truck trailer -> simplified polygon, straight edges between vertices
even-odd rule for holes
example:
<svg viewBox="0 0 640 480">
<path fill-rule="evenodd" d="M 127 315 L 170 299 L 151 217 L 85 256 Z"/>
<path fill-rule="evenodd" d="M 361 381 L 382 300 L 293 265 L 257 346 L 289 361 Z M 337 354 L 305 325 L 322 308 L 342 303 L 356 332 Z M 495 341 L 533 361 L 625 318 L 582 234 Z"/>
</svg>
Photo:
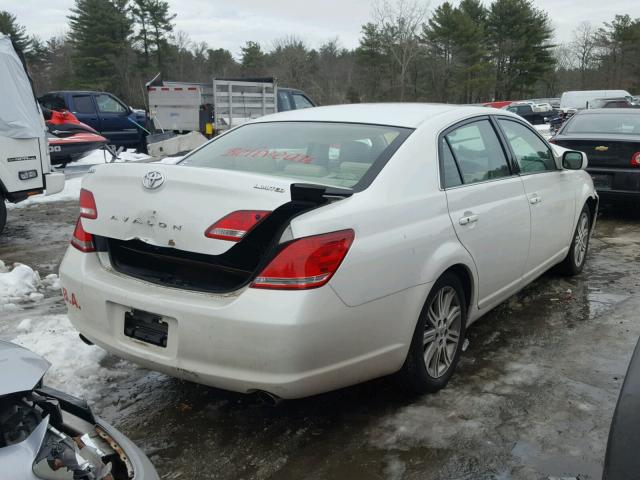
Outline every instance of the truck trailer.
<svg viewBox="0 0 640 480">
<path fill-rule="evenodd" d="M 162 131 L 185 132 L 198 131 L 209 137 L 261 116 L 278 112 L 316 106 L 302 90 L 278 87 L 276 80 L 272 77 L 256 78 L 214 78 L 211 83 L 203 83 L 168 81 L 160 81 L 157 77 L 147 84 L 149 114 L 156 130 Z"/>
</svg>

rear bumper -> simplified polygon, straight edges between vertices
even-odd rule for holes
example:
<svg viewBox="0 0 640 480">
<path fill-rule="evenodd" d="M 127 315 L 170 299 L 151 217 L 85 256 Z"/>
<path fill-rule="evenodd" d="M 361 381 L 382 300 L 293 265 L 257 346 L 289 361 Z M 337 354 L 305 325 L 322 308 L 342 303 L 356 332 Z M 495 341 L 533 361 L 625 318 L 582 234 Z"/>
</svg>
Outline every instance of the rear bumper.
<svg viewBox="0 0 640 480">
<path fill-rule="evenodd" d="M 421 285 L 357 307 L 347 307 L 329 286 L 305 291 L 274 291 L 248 288 L 230 295 L 217 295 L 192 292 L 159 286 L 118 274 L 102 267 L 96 254 L 83 254 L 70 246 L 60 268 L 60 278 L 69 298 L 75 295 L 76 305 L 69 301 L 69 317 L 76 328 L 91 341 L 117 355 L 149 368 L 191 381 L 225 389 L 246 393 L 256 390 L 264 390 L 283 398 L 303 397 L 361 382 L 398 371 L 404 362 L 417 317 L 431 284 Z M 133 308 L 161 315 L 168 324 L 167 346 L 163 348 L 129 338 L 124 333 L 124 315 Z"/>
<path fill-rule="evenodd" d="M 640 170 L 628 168 L 621 169 L 599 168 L 588 168 L 587 170 L 593 177 L 595 186 L 601 201 L 623 201 L 640 200 Z"/>
</svg>

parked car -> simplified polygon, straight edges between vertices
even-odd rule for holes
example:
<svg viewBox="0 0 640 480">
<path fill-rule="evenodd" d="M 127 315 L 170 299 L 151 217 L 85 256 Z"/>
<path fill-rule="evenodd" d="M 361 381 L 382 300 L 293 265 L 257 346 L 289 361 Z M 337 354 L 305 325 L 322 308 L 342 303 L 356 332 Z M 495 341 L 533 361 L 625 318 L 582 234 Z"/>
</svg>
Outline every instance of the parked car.
<svg viewBox="0 0 640 480">
<path fill-rule="evenodd" d="M 588 104 L 588 108 L 592 109 L 607 108 L 629 108 L 633 107 L 629 97 L 620 97 L 616 98 L 600 98 L 592 100 Z"/>
<path fill-rule="evenodd" d="M 589 159 L 588 172 L 592 175 L 595 186 L 603 200 L 640 201 L 640 110 L 628 108 L 623 109 L 597 109 L 580 111 L 565 123 L 558 133 L 551 141 L 560 146 L 585 152 Z"/>
<path fill-rule="evenodd" d="M 46 108 L 57 111 L 68 110 L 81 122 L 88 125 L 108 139 L 109 143 L 118 147 L 145 149 L 146 145 L 145 139 L 146 133 L 141 127 L 146 128 L 147 121 L 145 113 L 138 110 L 134 110 L 114 95 L 108 92 L 86 91 L 57 91 L 47 93 L 39 98 L 40 104 Z"/>
<path fill-rule="evenodd" d="M 569 91 L 562 93 L 560 101 L 560 110 L 565 111 L 568 109 L 575 109 L 579 110 L 588 108 L 590 102 L 596 99 L 627 97 L 631 98 L 631 96 L 626 90 L 586 90 L 582 91 Z"/>
<path fill-rule="evenodd" d="M 551 109 L 543 111 L 535 105 L 527 103 L 513 103 L 505 108 L 508 111 L 516 114 L 525 119 L 533 125 L 546 123 L 546 119 L 549 117 L 554 116 L 554 112 Z"/>
<path fill-rule="evenodd" d="M 396 372 L 417 392 L 437 391 L 448 382 L 459 359 L 467 326 L 558 263 L 569 275 L 582 271 L 598 203 L 583 153 L 553 148 L 526 122 L 511 112 L 472 106 L 401 104 L 361 104 L 297 110 L 259 118 L 216 138 L 185 157 L 178 165 L 104 164 L 83 179 L 80 201 L 81 215 L 59 271 L 66 297 L 78 300 L 67 305 L 71 321 L 86 339 L 126 359 L 188 380 L 240 392 L 264 391 L 282 398 L 304 397 Z"/>
<path fill-rule="evenodd" d="M 43 386 L 42 378 L 50 365 L 45 359 L 30 351 L 11 343 L 0 341 L 0 455 L 0 470 L 3 478 L 14 480 L 51 480 L 55 479 L 110 480 L 158 480 L 155 469 L 145 455 L 125 436 L 109 424 L 94 416 L 86 402 L 49 387 Z"/>
</svg>

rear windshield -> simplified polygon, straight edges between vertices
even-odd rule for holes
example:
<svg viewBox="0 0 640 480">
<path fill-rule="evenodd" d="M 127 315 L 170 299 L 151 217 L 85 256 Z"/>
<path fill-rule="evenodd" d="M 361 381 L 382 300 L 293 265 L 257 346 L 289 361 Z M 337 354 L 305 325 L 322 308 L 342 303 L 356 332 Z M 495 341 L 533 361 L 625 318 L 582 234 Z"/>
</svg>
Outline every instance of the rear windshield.
<svg viewBox="0 0 640 480">
<path fill-rule="evenodd" d="M 587 133 L 634 134 L 640 135 L 640 111 L 635 114 L 628 114 L 622 113 L 612 114 L 588 114 L 576 115 L 567 125 L 562 133 L 568 133 L 572 134 Z"/>
<path fill-rule="evenodd" d="M 306 183 L 312 183 L 345 188 L 365 187 L 383 166 L 412 130 L 400 127 L 360 124 L 317 122 L 271 122 L 245 125 L 224 135 L 185 158 L 180 164 L 190 166 L 249 172 L 286 178 Z"/>
</svg>

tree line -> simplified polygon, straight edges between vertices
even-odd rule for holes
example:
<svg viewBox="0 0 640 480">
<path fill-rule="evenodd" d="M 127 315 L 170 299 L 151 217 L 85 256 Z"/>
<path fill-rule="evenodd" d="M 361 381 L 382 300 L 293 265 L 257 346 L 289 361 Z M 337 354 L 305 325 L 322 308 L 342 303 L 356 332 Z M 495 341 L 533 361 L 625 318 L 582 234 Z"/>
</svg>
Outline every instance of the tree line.
<svg viewBox="0 0 640 480">
<path fill-rule="evenodd" d="M 38 94 L 57 89 L 86 89 L 111 91 L 134 106 L 144 106 L 146 97 L 145 83 L 159 72 L 165 80 L 208 82 L 214 77 L 274 76 L 280 85 L 303 89 L 319 104 L 383 101 L 427 101 L 465 103 L 557 96 L 563 91 L 574 89 L 623 89 L 640 93 L 640 20 L 622 14 L 599 26 L 585 22 L 576 29 L 570 42 L 556 44 L 549 14 L 535 6 L 531 0 L 493 0 L 486 5 L 480 0 L 445 2 L 430 12 L 421 0 L 382 0 L 374 5 L 370 21 L 362 26 L 359 44 L 355 49 L 342 48 L 337 37 L 311 49 L 301 37 L 289 36 L 276 40 L 269 48 L 248 39 L 236 58 L 229 50 L 191 41 L 188 35 L 175 29 L 175 16 L 166 0 L 76 0 L 68 16 L 68 33 L 44 40 L 28 32 L 10 12 L 0 10 L 0 32 L 9 35 L 24 53 Z"/>
</svg>

